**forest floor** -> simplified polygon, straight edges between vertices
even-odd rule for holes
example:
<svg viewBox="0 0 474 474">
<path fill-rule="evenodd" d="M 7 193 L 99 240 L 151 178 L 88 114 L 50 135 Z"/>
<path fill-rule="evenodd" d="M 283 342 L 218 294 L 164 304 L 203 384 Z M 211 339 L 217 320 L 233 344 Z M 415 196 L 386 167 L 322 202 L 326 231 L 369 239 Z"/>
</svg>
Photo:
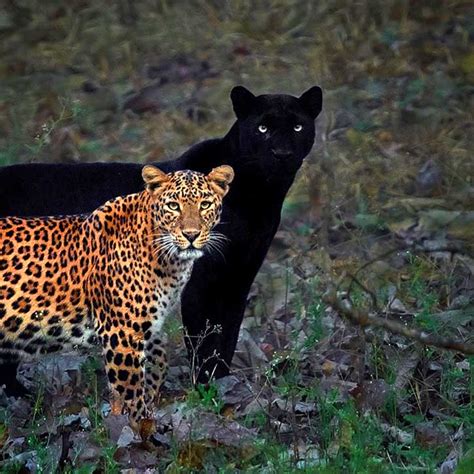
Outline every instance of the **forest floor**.
<svg viewBox="0 0 474 474">
<path fill-rule="evenodd" d="M 239 83 L 256 93 L 283 92 L 298 94 L 317 83 L 325 90 L 324 112 L 317 121 L 317 141 L 285 203 L 281 227 L 252 289 L 231 376 L 205 387 L 194 387 L 178 317 L 168 325 L 172 364 L 157 417 L 161 429 L 153 446 L 135 441 L 123 417 L 106 416 L 108 408 L 100 357 L 56 356 L 34 364 L 23 364 L 18 378 L 32 393 L 24 398 L 0 397 L 0 472 L 130 473 L 225 472 L 285 473 L 474 472 L 474 357 L 425 346 L 385 330 L 355 326 L 324 301 L 328 290 L 335 287 L 343 304 L 413 329 L 474 343 L 474 4 L 466 0 L 269 1 L 265 2 L 86 0 L 70 3 L 27 0 L 11 2 L 0 14 L 0 165 L 22 162 L 136 161 L 140 163 L 170 159 L 201 139 L 224 135 L 234 120 L 228 92 Z"/>
</svg>

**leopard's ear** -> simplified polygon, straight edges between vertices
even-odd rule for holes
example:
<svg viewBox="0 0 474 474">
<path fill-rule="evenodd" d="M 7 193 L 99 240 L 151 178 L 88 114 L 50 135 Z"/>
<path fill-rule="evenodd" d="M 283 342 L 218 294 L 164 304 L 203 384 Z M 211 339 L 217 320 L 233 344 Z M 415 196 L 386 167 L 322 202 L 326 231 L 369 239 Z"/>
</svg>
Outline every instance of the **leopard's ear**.
<svg viewBox="0 0 474 474">
<path fill-rule="evenodd" d="M 323 101 L 322 92 L 321 88 L 317 86 L 313 86 L 301 95 L 299 98 L 300 103 L 304 110 L 311 116 L 313 120 L 318 116 L 322 109 L 322 105 Z"/>
<path fill-rule="evenodd" d="M 154 166 L 150 165 L 146 165 L 142 170 L 142 177 L 144 181 L 146 189 L 151 193 L 160 188 L 163 184 L 169 180 L 169 176 L 158 168 Z"/>
<path fill-rule="evenodd" d="M 229 189 L 229 185 L 234 178 L 234 173 L 233 168 L 227 165 L 223 165 L 212 169 L 210 173 L 207 176 L 213 189 L 222 197 L 226 195 Z"/>
<path fill-rule="evenodd" d="M 255 107 L 256 97 L 249 90 L 242 86 L 235 86 L 232 90 L 230 95 L 233 106 L 234 111 L 238 119 L 243 119 L 247 117 Z"/>
</svg>

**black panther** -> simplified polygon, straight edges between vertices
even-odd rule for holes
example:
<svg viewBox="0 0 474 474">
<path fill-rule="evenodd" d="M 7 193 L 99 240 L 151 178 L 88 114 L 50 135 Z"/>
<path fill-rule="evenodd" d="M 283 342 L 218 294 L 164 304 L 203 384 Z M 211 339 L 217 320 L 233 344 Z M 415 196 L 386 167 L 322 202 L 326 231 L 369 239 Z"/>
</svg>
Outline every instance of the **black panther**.
<svg viewBox="0 0 474 474">
<path fill-rule="evenodd" d="M 235 180 L 226 200 L 218 230 L 228 239 L 222 249 L 222 255 L 205 256 L 196 263 L 191 279 L 182 296 L 182 315 L 188 350 L 197 370 L 198 381 L 205 382 L 211 377 L 219 378 L 228 374 L 251 285 L 264 259 L 279 225 L 282 204 L 300 166 L 312 147 L 315 136 L 314 121 L 322 109 L 322 90 L 315 85 L 298 98 L 290 95 L 276 94 L 254 95 L 244 87 L 238 86 L 231 91 L 231 99 L 237 119 L 227 134 L 222 138 L 206 140 L 193 146 L 178 159 L 155 164 L 166 172 L 184 169 L 190 169 L 206 173 L 218 165 L 227 164 L 234 168 Z M 94 163 L 90 164 L 25 164 L 0 168 L 0 215 L 33 216 L 88 213 L 110 198 L 140 191 L 142 187 L 141 164 Z M 0 383 L 12 384 L 14 366 L 0 368 Z M 208 335 L 202 340 L 198 337 L 207 329 Z"/>
</svg>

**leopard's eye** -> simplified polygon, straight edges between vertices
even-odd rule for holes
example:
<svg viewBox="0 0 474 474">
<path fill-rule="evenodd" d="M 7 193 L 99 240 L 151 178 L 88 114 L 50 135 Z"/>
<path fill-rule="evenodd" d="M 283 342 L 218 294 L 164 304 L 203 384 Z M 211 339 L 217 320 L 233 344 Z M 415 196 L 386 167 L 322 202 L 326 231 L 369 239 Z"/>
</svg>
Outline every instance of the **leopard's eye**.
<svg viewBox="0 0 474 474">
<path fill-rule="evenodd" d="M 209 201 L 202 201 L 200 205 L 201 209 L 204 210 L 208 209 L 211 205 L 211 202 Z"/>
<path fill-rule="evenodd" d="M 179 211 L 180 207 L 178 203 L 172 201 L 167 203 L 168 208 L 173 211 Z"/>
<path fill-rule="evenodd" d="M 258 131 L 263 134 L 267 132 L 268 131 L 268 127 L 262 124 L 258 126 Z"/>
<path fill-rule="evenodd" d="M 298 124 L 293 127 L 295 132 L 299 132 L 302 131 L 303 127 L 301 124 Z"/>
</svg>

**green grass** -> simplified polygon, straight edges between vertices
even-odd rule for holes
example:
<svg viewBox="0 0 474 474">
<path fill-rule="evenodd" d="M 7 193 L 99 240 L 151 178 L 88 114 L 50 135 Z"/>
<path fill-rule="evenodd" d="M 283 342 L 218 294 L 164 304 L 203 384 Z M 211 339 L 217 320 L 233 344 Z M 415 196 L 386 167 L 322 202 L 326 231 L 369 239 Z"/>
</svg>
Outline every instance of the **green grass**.
<svg viewBox="0 0 474 474">
<path fill-rule="evenodd" d="M 206 410 L 211 411 L 217 414 L 221 412 L 224 406 L 223 402 L 219 396 L 217 386 L 213 383 L 206 385 L 201 384 L 197 384 L 196 388 L 192 389 L 188 392 L 186 397 L 187 401 L 191 407 L 201 407 Z"/>
</svg>

